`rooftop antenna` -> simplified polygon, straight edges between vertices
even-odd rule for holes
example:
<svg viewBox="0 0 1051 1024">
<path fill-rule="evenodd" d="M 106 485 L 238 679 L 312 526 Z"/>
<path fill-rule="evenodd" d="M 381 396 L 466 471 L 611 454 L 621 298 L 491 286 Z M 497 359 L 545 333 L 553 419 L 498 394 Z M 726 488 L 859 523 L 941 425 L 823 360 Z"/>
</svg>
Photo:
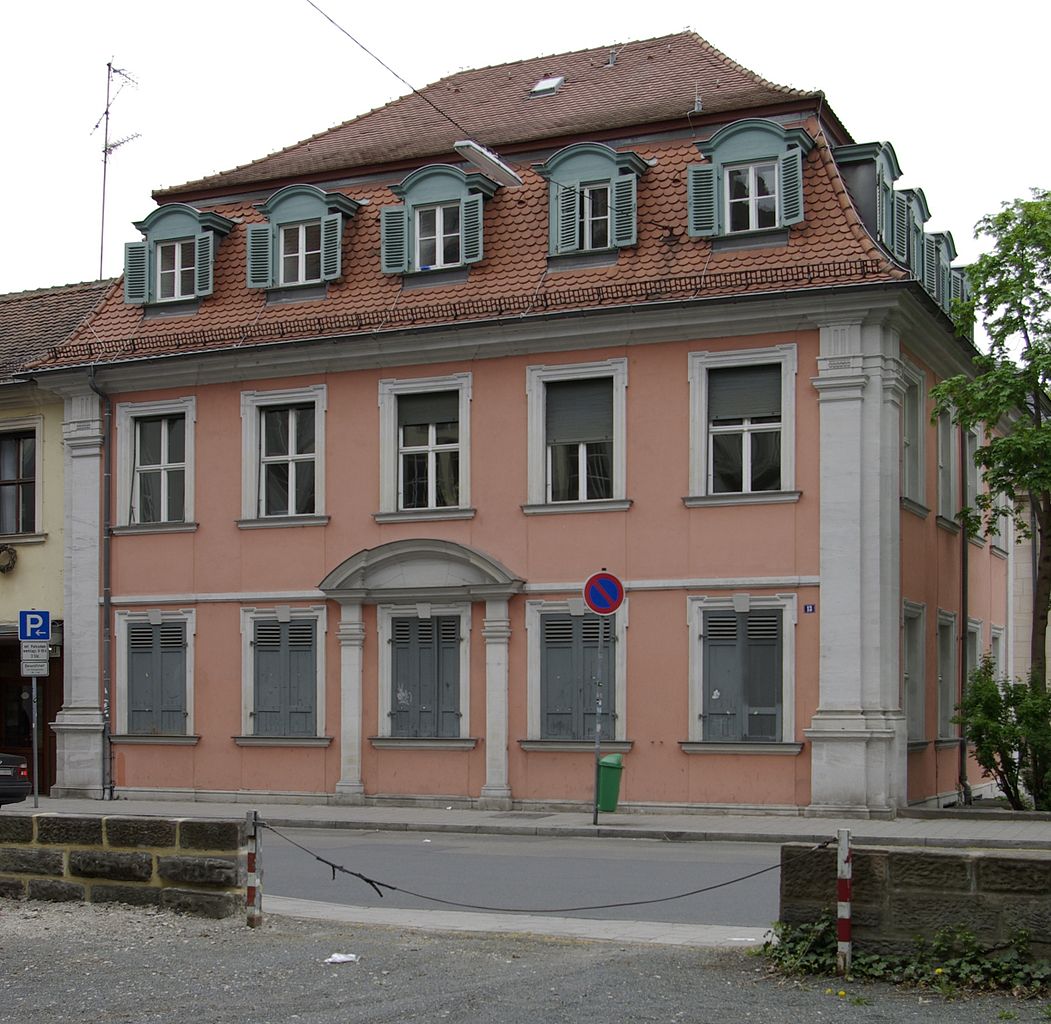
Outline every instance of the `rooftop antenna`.
<svg viewBox="0 0 1051 1024">
<path fill-rule="evenodd" d="M 94 126 L 92 133 L 98 129 L 100 124 L 104 124 L 102 199 L 101 204 L 99 265 L 98 278 L 102 280 L 105 233 L 105 216 L 107 184 L 108 161 L 112 152 L 126 143 L 140 137 L 140 133 L 135 133 L 111 143 L 109 134 L 110 126 L 110 111 L 114 101 L 126 85 L 138 86 L 136 79 L 126 70 L 115 67 L 112 60 L 107 65 L 106 103 L 103 114 Z M 120 85 L 115 95 L 111 92 L 115 77 L 120 79 Z"/>
<path fill-rule="evenodd" d="M 699 82 L 695 86 L 695 98 L 693 110 L 694 113 L 698 113 L 702 111 L 702 101 Z"/>
</svg>

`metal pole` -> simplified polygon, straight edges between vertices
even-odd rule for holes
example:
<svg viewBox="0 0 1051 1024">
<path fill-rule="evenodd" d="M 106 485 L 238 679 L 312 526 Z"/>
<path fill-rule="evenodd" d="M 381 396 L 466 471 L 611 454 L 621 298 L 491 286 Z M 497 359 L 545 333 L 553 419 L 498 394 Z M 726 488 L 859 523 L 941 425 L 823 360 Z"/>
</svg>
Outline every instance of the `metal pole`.
<svg viewBox="0 0 1051 1024">
<path fill-rule="evenodd" d="M 261 832 L 257 810 L 247 813 L 247 839 L 248 843 L 246 868 L 247 872 L 246 898 L 247 924 L 251 929 L 262 925 L 262 874 L 261 851 Z"/>
<path fill-rule="evenodd" d="M 599 635 L 597 663 L 596 700 L 595 740 L 595 778 L 593 824 L 597 826 L 598 822 L 600 775 L 601 743 L 602 688 L 603 670 L 603 636 L 605 620 L 605 616 L 599 616 Z"/>
<path fill-rule="evenodd" d="M 838 843 L 837 848 L 837 972 L 839 976 L 846 976 L 850 974 L 852 954 L 852 928 L 851 911 L 852 889 L 852 862 L 850 842 L 850 830 L 840 828 L 837 832 Z"/>
<path fill-rule="evenodd" d="M 33 768 L 33 803 L 34 809 L 38 809 L 39 787 L 39 760 L 38 737 L 38 692 L 37 677 L 33 675 L 31 684 L 32 720 L 32 746 Z"/>
</svg>

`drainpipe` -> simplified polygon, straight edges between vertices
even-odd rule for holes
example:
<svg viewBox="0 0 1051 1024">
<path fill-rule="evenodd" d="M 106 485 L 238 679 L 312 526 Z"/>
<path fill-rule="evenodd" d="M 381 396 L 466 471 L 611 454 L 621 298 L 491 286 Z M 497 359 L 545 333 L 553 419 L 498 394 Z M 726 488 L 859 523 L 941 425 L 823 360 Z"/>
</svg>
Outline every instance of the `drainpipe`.
<svg viewBox="0 0 1051 1024">
<path fill-rule="evenodd" d="M 111 655 L 112 641 L 111 618 L 112 605 L 111 576 L 111 504 L 112 452 L 111 436 L 112 422 L 112 404 L 108 395 L 99 388 L 95 381 L 95 370 L 93 365 L 89 372 L 88 384 L 92 391 L 101 398 L 103 411 L 103 494 L 102 571 L 102 620 L 101 627 L 103 655 L 102 660 L 103 703 L 102 786 L 104 799 L 113 800 L 114 796 L 111 733 Z"/>
<path fill-rule="evenodd" d="M 967 682 L 967 661 L 966 657 L 969 617 L 969 542 L 970 534 L 965 522 L 961 530 L 961 592 L 960 601 L 961 615 L 958 701 L 962 705 Z M 964 806 L 971 806 L 973 802 L 972 792 L 967 776 L 967 742 L 965 725 L 961 724 L 959 743 L 959 767 L 958 782 Z M 961 428 L 960 445 L 961 482 L 967 481 L 968 465 L 966 434 Z"/>
</svg>

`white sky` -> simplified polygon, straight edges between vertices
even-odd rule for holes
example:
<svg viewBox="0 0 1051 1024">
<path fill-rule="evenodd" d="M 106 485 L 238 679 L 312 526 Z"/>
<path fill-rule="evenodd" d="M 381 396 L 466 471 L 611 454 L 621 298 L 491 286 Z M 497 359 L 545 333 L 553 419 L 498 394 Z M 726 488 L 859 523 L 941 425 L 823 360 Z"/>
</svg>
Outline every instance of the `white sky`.
<svg viewBox="0 0 1051 1024">
<path fill-rule="evenodd" d="M 95 279 L 99 269 L 102 127 L 91 134 L 105 107 L 106 62 L 133 72 L 140 85 L 123 89 L 112 104 L 111 140 L 142 133 L 115 152 L 110 162 L 103 275 L 121 273 L 124 242 L 140 238 L 131 224 L 155 208 L 150 191 L 237 166 L 356 116 L 408 90 L 302 0 L 101 0 L 7 1 L 0 16 L 4 52 L 0 67 L 6 136 L 0 166 L 8 244 L 0 248 L 0 293 Z M 898 187 L 922 186 L 931 209 L 931 230 L 951 230 L 963 263 L 980 251 L 972 236 L 976 219 L 1036 186 L 1051 187 L 1051 142 L 1046 103 L 1051 7 L 1045 0 L 937 0 L 863 5 L 815 0 L 707 4 L 662 0 L 620 5 L 529 0 L 510 4 L 364 3 L 359 0 L 317 0 L 318 5 L 417 88 L 457 70 L 693 29 L 738 62 L 777 83 L 805 89 L 821 88 L 856 142 L 890 140 L 904 172 Z"/>
</svg>

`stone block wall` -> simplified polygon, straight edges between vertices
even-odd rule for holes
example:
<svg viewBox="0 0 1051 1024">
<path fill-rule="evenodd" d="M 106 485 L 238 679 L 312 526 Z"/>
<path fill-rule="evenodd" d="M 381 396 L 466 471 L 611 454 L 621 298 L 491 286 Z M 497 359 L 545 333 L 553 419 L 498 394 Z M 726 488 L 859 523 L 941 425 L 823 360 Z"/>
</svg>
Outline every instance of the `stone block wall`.
<svg viewBox="0 0 1051 1024">
<path fill-rule="evenodd" d="M 6 813 L 0 816 L 0 897 L 57 901 L 114 902 L 167 908 L 214 918 L 226 917 L 245 910 L 247 847 L 246 822 L 233 820 Z"/>
<path fill-rule="evenodd" d="M 974 933 L 981 943 L 991 946 L 1007 941 L 1017 929 L 1026 929 L 1030 934 L 1034 957 L 1051 957 L 1051 852 L 1033 851 L 940 850 L 854 846 L 852 850 L 853 897 L 852 902 L 853 937 L 857 950 L 911 953 L 917 937 L 929 939 L 943 927 L 963 927 Z M 817 920 L 826 911 L 836 914 L 836 851 L 834 847 L 810 853 L 813 847 L 793 844 L 781 847 L 780 920 L 794 924 Z"/>
</svg>

